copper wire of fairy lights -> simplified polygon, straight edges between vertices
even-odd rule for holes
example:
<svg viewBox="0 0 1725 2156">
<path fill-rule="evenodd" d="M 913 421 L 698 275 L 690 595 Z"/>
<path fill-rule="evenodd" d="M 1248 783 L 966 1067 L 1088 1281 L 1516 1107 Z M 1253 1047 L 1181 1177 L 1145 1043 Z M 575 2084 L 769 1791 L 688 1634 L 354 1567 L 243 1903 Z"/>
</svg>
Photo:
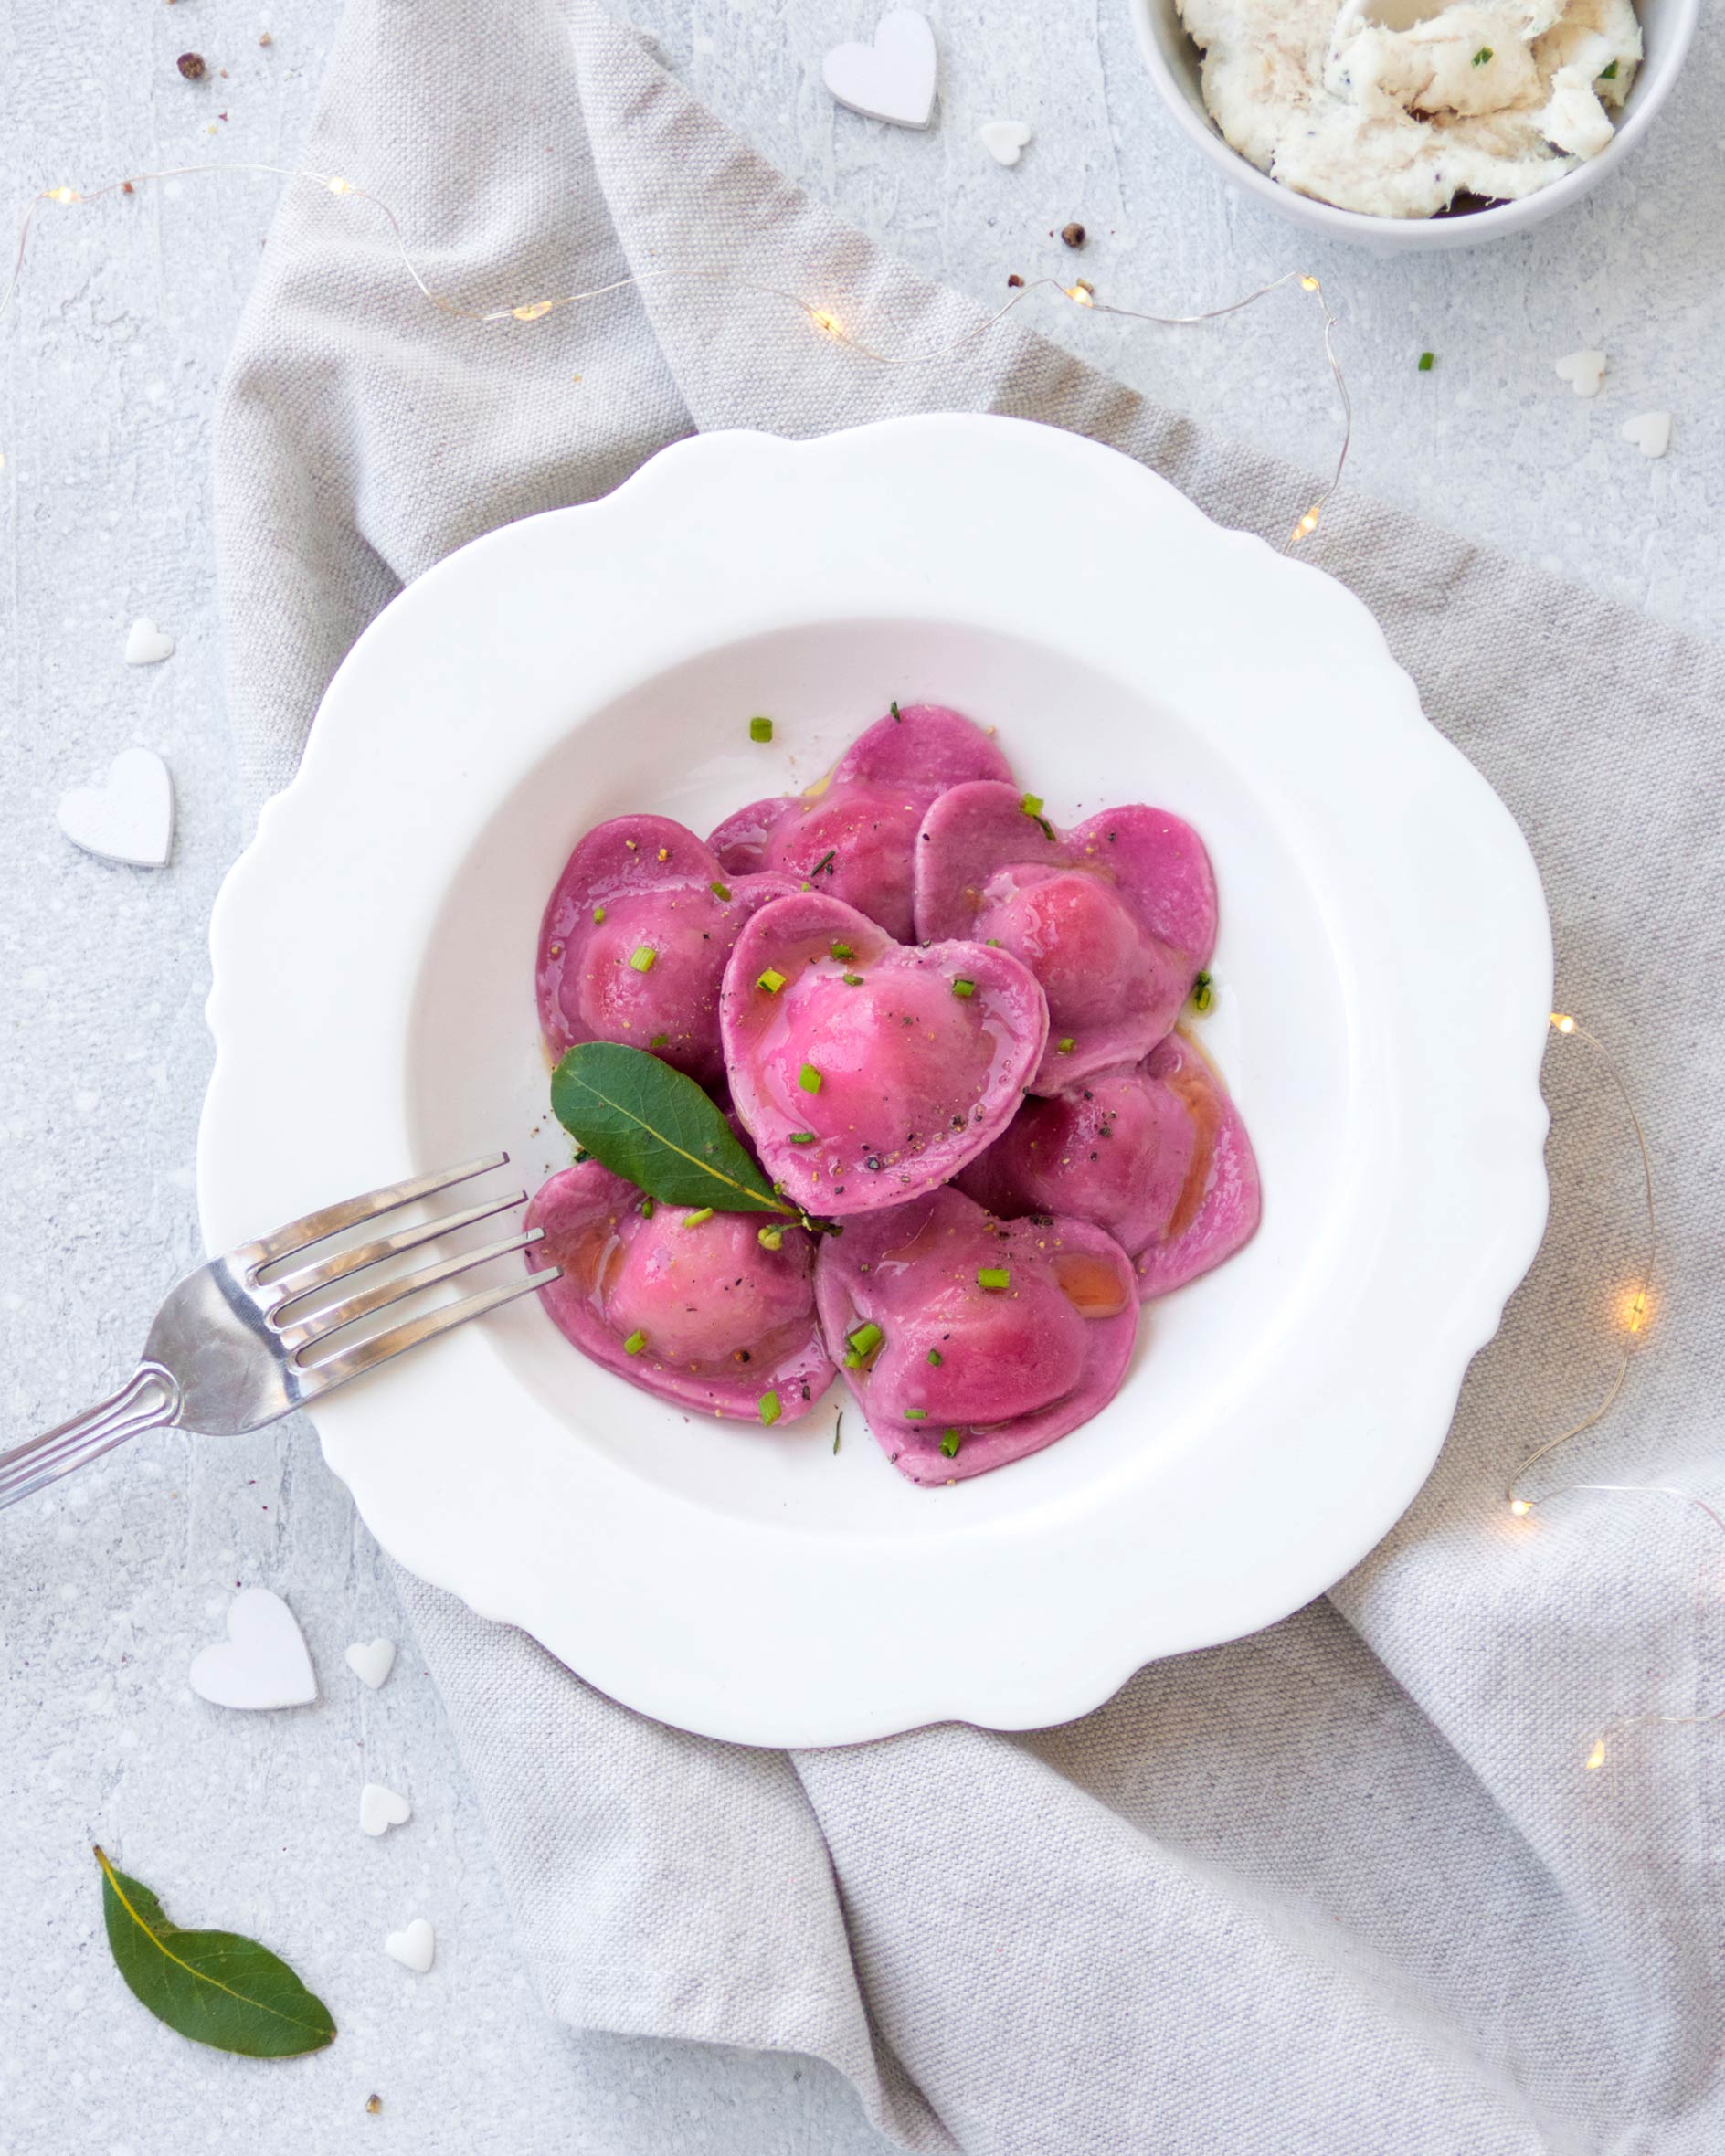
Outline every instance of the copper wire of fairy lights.
<svg viewBox="0 0 1725 2156">
<path fill-rule="evenodd" d="M 303 182 L 331 194 L 367 204 L 386 218 L 406 274 L 427 301 L 444 314 L 484 324 L 536 322 L 557 311 L 602 299 L 626 290 L 681 280 L 720 286 L 752 297 L 777 300 L 799 312 L 816 330 L 864 360 L 882 366 L 908 367 L 952 358 L 981 343 L 1032 292 L 1053 291 L 1083 309 L 1117 319 L 1171 328 L 1195 327 L 1231 316 L 1290 286 L 1317 298 L 1322 314 L 1321 343 L 1341 413 L 1341 437 L 1329 479 L 1282 542 L 1285 552 L 1311 536 L 1340 485 L 1351 442 L 1352 404 L 1333 341 L 1338 321 L 1317 277 L 1293 270 L 1232 301 L 1194 313 L 1165 315 L 1101 301 L 1087 279 L 1067 284 L 1051 276 L 1020 282 L 1006 301 L 946 343 L 899 351 L 879 350 L 849 327 L 833 310 L 786 287 L 766 283 L 723 270 L 668 262 L 584 290 L 491 308 L 467 306 L 435 289 L 419 270 L 397 213 L 381 197 L 339 175 L 253 162 L 227 162 L 185 165 L 136 174 L 84 190 L 67 185 L 39 190 L 22 217 L 10 276 L 0 300 L 2 314 L 17 291 L 33 222 L 43 205 L 88 205 L 111 194 L 133 192 L 139 184 L 211 173 L 243 172 Z"/>
<path fill-rule="evenodd" d="M 21 220 L 11 271 L 0 298 L 1 315 L 17 293 L 31 230 L 42 205 L 87 205 L 147 183 L 214 173 L 244 172 L 307 184 L 332 195 L 366 204 L 385 218 L 406 274 L 426 302 L 448 316 L 484 324 L 533 323 L 557 312 L 652 283 L 694 282 L 780 301 L 801 314 L 815 330 L 865 362 L 887 367 L 906 367 L 954 358 L 981 344 L 1032 292 L 1051 290 L 1082 309 L 1116 319 L 1169 328 L 1195 327 L 1232 316 L 1291 286 L 1316 298 L 1321 312 L 1321 344 L 1340 411 L 1340 440 L 1329 479 L 1282 541 L 1285 553 L 1311 536 L 1340 486 L 1353 436 L 1351 399 L 1333 341 L 1339 322 L 1318 277 L 1292 270 L 1228 302 L 1193 313 L 1168 315 L 1106 303 L 1085 278 L 1068 284 L 1050 276 L 1016 283 L 1009 299 L 947 343 L 898 351 L 879 350 L 851 328 L 833 310 L 792 290 L 717 269 L 668 262 L 584 290 L 486 309 L 467 305 L 436 290 L 419 270 L 397 213 L 381 197 L 339 175 L 249 161 L 189 164 L 139 173 L 85 190 L 67 185 L 42 189 L 32 198 Z M 1529 1494 L 1521 1485 L 1531 1469 L 1604 1420 L 1621 1395 L 1646 1328 L 1657 1240 L 1652 1171 L 1646 1135 L 1620 1067 L 1597 1037 L 1571 1015 L 1553 1012 L 1550 1022 L 1560 1037 L 1582 1041 L 1603 1064 L 1628 1118 L 1639 1156 L 1645 1200 L 1647 1252 L 1638 1279 L 1617 1305 L 1624 1344 L 1603 1396 L 1587 1415 L 1522 1458 L 1505 1485 L 1505 1503 L 1519 1521 L 1564 1497 L 1584 1495 L 1671 1498 L 1698 1511 L 1725 1539 L 1725 1515 L 1691 1491 L 1672 1485 L 1579 1481 Z M 1646 1726 L 1691 1727 L 1725 1719 L 1725 1706 L 1688 1717 L 1643 1713 L 1608 1726 L 1585 1756 L 1586 1769 L 1600 1769 L 1607 1756 L 1606 1739 Z"/>
<path fill-rule="evenodd" d="M 1725 1539 L 1725 1517 L 1699 1495 L 1674 1485 L 1578 1480 L 1529 1494 L 1521 1486 L 1531 1468 L 1603 1421 L 1621 1395 L 1647 1326 L 1658 1239 L 1651 1163 L 1646 1133 L 1620 1065 L 1596 1036 L 1570 1014 L 1552 1012 L 1550 1023 L 1560 1037 L 1584 1041 L 1608 1074 L 1634 1134 L 1640 1166 L 1646 1227 L 1645 1258 L 1635 1280 L 1618 1300 L 1617 1312 L 1624 1340 L 1616 1365 L 1602 1399 L 1585 1416 L 1526 1455 L 1514 1469 L 1505 1487 L 1504 1499 L 1511 1515 L 1519 1520 L 1561 1498 L 1581 1495 L 1673 1499 L 1697 1511 Z M 1582 1764 L 1589 1770 L 1599 1770 L 1608 1757 L 1607 1743 L 1632 1729 L 1649 1727 L 1696 1727 L 1725 1718 L 1724 1706 L 1693 1715 L 1637 1714 L 1610 1725 L 1594 1739 Z"/>
</svg>

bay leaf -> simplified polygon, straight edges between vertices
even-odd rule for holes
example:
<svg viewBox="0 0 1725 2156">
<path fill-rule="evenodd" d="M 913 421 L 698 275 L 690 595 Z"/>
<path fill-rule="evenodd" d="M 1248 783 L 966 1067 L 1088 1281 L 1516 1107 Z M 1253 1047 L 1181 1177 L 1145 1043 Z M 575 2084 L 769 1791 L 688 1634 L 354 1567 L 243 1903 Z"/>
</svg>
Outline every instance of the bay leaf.
<svg viewBox="0 0 1725 2156">
<path fill-rule="evenodd" d="M 733 1212 L 771 1212 L 798 1218 L 798 1209 L 775 1195 L 716 1104 L 693 1080 L 646 1052 L 613 1042 L 587 1042 L 568 1049 L 553 1073 L 551 1094 L 554 1113 L 584 1151 L 651 1198 L 676 1205 Z"/>
<path fill-rule="evenodd" d="M 181 2034 L 220 2050 L 258 2057 L 291 2056 L 324 2048 L 337 2033 L 330 2013 L 278 1956 L 252 1940 L 230 1932 L 181 1929 L 167 1918 L 153 1890 L 118 1870 L 99 1845 L 93 1850 L 102 1875 L 103 1914 L 111 1952 L 124 1981 L 144 2007 Z"/>
</svg>

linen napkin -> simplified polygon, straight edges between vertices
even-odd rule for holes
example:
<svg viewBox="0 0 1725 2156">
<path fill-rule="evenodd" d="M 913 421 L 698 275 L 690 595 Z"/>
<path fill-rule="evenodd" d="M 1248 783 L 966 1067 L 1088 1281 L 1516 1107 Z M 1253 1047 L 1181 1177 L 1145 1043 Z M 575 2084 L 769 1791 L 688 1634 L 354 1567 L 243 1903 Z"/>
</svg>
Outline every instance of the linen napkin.
<svg viewBox="0 0 1725 2156">
<path fill-rule="evenodd" d="M 1026 1738 L 947 1726 L 858 1748 L 784 1756 L 681 1735 L 598 1696 L 529 1640 L 403 1575 L 402 1591 L 484 1805 L 518 1922 L 550 2010 L 576 2025 L 817 2053 L 851 2077 L 875 2123 L 907 2150 L 986 2156 L 1256 2156 L 1605 2151 L 1683 2156 L 1722 2147 L 1720 1733 L 1652 1726 L 1615 1742 L 1603 1771 L 1582 1769 L 1591 1738 L 1615 1717 L 1725 1707 L 1718 1552 L 1680 1499 L 1575 1495 L 1518 1526 L 1502 1504 L 1505 1473 L 1603 1392 L 1616 1353 L 1610 1304 L 1636 1267 L 1633 1138 L 1603 1073 L 1574 1041 L 1553 1045 L 1552 1231 L 1497 1339 L 1476 1360 L 1443 1461 L 1406 1519 L 1334 1593 L 1257 1637 L 1148 1667 L 1096 1714 Z M 747 426 L 802 436 L 909 409 L 994 409 L 1071 427 L 1142 458 L 1222 522 L 1281 532 L 1314 487 L 1007 326 L 958 362 L 883 370 L 805 333 L 777 306 L 661 281 L 523 331 L 451 320 L 414 292 L 381 217 L 307 187 L 286 194 L 227 381 L 217 430 L 217 509 L 233 712 L 254 801 L 290 780 L 323 687 L 351 639 L 397 588 L 465 540 L 510 518 L 603 494 L 661 445 L 697 428 Z M 1719 788 L 1721 654 L 1384 509 L 1345 496 L 1308 553 L 1370 606 L 1438 724 L 1478 764 L 1517 813 L 1538 854 L 1558 929 L 1561 1003 L 1590 1020 L 1633 1072 L 1662 1189 L 1664 1255 L 1650 1332 L 1616 1417 L 1557 1477 L 1716 1487 L 1721 1369 L 1717 1234 L 1725 1106 L 1713 1045 L 1725 905 Z M 884 343 L 943 343 L 979 319 L 971 301 L 923 281 L 788 184 L 676 87 L 636 37 L 580 0 L 516 0 L 504 37 L 482 0 L 353 0 L 306 162 L 394 205 L 433 284 L 485 305 L 600 284 L 671 259 L 727 263 L 835 302 Z"/>
</svg>

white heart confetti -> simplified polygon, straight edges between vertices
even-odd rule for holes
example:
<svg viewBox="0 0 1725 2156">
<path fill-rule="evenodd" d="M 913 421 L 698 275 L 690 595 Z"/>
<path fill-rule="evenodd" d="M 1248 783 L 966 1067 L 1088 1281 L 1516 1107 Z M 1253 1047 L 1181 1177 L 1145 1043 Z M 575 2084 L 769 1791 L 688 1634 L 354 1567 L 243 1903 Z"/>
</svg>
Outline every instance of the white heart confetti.
<svg viewBox="0 0 1725 2156">
<path fill-rule="evenodd" d="M 412 1814 L 408 1800 L 386 1786 L 368 1781 L 362 1787 L 358 1822 L 364 1834 L 374 1836 L 382 1835 L 390 1826 L 404 1824 Z"/>
<path fill-rule="evenodd" d="M 834 48 L 824 58 L 822 73 L 826 88 L 840 103 L 865 116 L 907 128 L 925 129 L 929 125 L 936 92 L 938 63 L 933 32 L 926 17 L 913 8 L 894 8 L 881 18 L 873 44 L 849 43 Z"/>
<path fill-rule="evenodd" d="M 996 120 L 985 123 L 979 129 L 979 139 L 993 158 L 1001 165 L 1010 167 L 1019 163 L 1022 149 L 1032 140 L 1032 131 L 1024 123 L 1015 121 Z"/>
<path fill-rule="evenodd" d="M 56 818 L 62 833 L 80 849 L 95 856 L 134 866 L 156 868 L 165 865 L 171 852 L 175 813 L 173 785 L 167 766 L 154 751 L 134 746 L 115 756 L 101 786 L 69 789 L 59 801 Z"/>
<path fill-rule="evenodd" d="M 435 1936 L 430 1923 L 422 1918 L 413 1919 L 403 1930 L 388 1933 L 384 1941 L 384 1950 L 390 1957 L 409 1969 L 422 1974 L 431 1968 L 435 1951 Z"/>
<path fill-rule="evenodd" d="M 146 618 L 140 618 L 132 622 L 128 632 L 124 652 L 125 662 L 132 667 L 162 663 L 175 653 L 175 640 Z"/>
<path fill-rule="evenodd" d="M 1656 459 L 1665 456 L 1670 444 L 1673 417 L 1667 411 L 1653 411 L 1639 415 L 1624 422 L 1621 429 L 1623 438 L 1639 448 L 1645 456 Z"/>
<path fill-rule="evenodd" d="M 193 1690 L 213 1705 L 243 1709 L 267 1709 L 310 1704 L 318 1698 L 316 1680 L 302 1634 L 288 1605 L 270 1590 L 249 1587 L 235 1596 L 228 1611 L 228 1641 L 206 1646 L 195 1658 L 188 1676 Z"/>
<path fill-rule="evenodd" d="M 1606 365 L 1606 355 L 1601 351 L 1579 351 L 1560 359 L 1555 363 L 1555 372 L 1559 379 L 1570 383 L 1578 397 L 1591 397 L 1597 394 L 1602 385 Z"/>
<path fill-rule="evenodd" d="M 345 1660 L 350 1669 L 362 1682 L 374 1690 L 381 1687 L 392 1672 L 397 1654 L 396 1643 L 381 1636 L 370 1642 L 351 1643 L 345 1651 Z"/>
</svg>

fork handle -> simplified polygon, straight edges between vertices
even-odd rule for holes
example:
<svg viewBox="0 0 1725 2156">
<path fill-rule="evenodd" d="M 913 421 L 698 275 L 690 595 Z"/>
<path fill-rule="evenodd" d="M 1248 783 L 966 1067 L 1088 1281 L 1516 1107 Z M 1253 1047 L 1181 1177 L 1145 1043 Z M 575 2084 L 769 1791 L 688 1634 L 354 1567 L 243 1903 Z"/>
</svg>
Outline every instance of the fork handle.
<svg viewBox="0 0 1725 2156">
<path fill-rule="evenodd" d="M 24 1498 L 147 1430 L 174 1423 L 181 1405 L 180 1388 L 169 1372 L 159 1364 L 144 1361 L 124 1385 L 99 1405 L 0 1455 L 0 1509 Z"/>
</svg>

